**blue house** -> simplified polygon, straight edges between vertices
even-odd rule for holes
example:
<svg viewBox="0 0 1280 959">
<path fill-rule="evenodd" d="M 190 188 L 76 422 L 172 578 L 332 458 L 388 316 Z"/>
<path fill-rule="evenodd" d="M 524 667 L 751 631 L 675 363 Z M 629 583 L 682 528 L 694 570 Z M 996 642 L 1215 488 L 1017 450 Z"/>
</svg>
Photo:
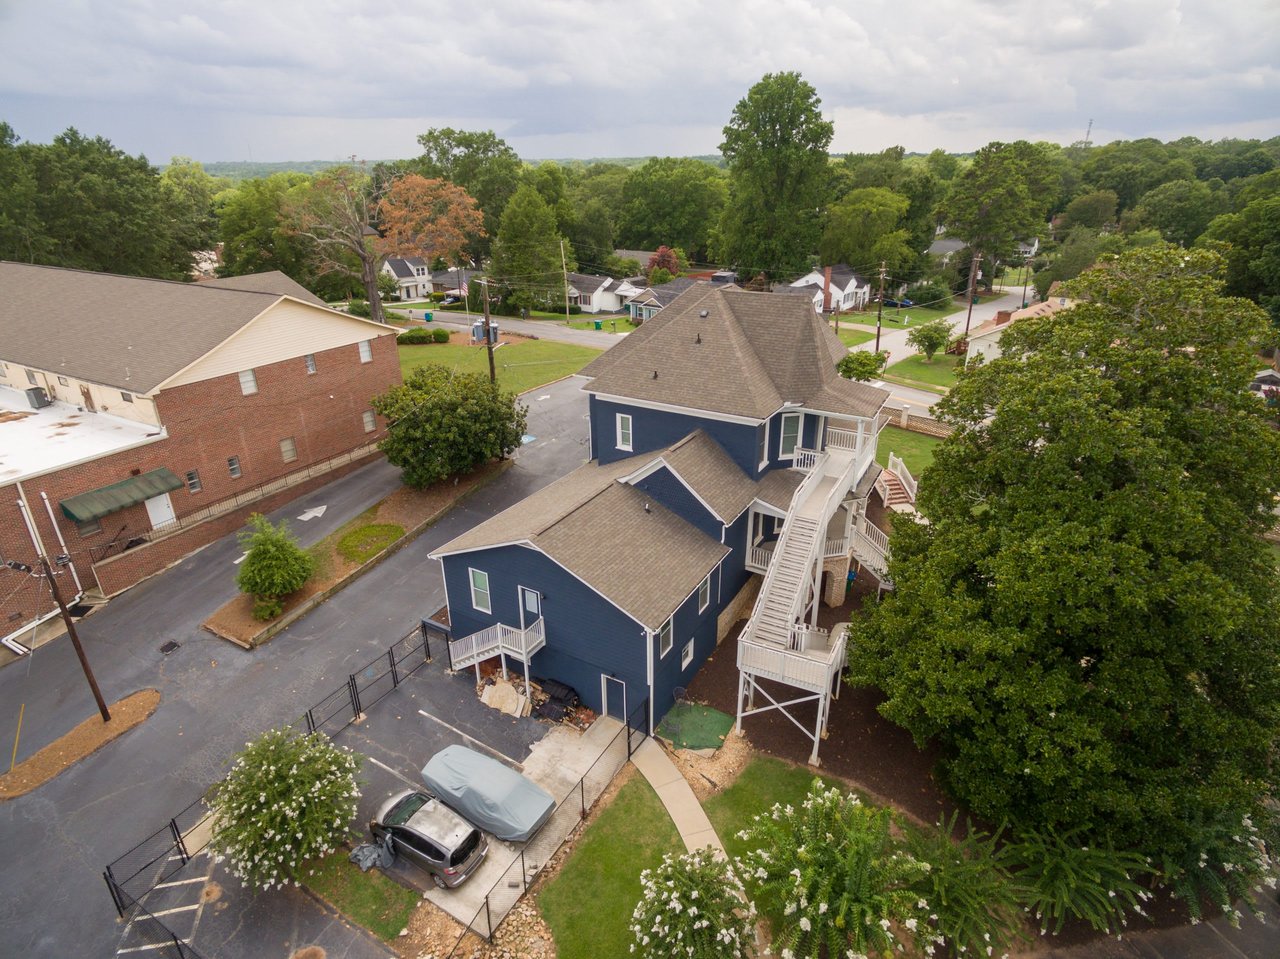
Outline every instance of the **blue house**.
<svg viewBox="0 0 1280 959">
<path fill-rule="evenodd" d="M 589 707 L 624 719 L 645 699 L 650 730 L 673 704 L 674 696 L 743 617 L 751 615 L 737 641 L 740 675 L 739 718 L 801 700 L 820 702 L 813 757 L 844 659 L 844 632 L 832 636 L 817 627 L 818 602 L 842 600 L 850 564 L 856 561 L 884 579 L 886 540 L 866 519 L 866 503 L 874 488 L 887 498 L 886 478 L 873 462 L 885 391 L 839 378 L 834 365 L 847 351 L 806 300 L 699 283 L 587 367 L 591 460 L 582 467 L 438 549 L 446 585 L 454 669 L 503 654 L 533 673 L 572 685 Z M 781 704 L 775 696 L 777 682 L 802 690 Z"/>
</svg>

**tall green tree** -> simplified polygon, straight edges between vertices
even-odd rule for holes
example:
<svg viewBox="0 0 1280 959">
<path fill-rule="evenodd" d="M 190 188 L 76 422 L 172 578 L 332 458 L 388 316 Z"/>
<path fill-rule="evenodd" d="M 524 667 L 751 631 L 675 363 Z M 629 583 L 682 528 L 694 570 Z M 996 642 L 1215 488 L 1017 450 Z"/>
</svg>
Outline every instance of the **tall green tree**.
<svg viewBox="0 0 1280 959">
<path fill-rule="evenodd" d="M 218 220 L 214 199 L 219 191 L 229 186 L 229 181 L 212 177 L 206 172 L 201 164 L 187 157 L 174 157 L 160 176 L 160 181 L 179 241 L 185 248 L 197 251 L 213 249 L 218 237 Z"/>
<path fill-rule="evenodd" d="M 706 263 L 713 234 L 725 205 L 727 193 L 727 182 L 724 172 L 709 164 L 694 158 L 653 158 L 631 173 L 624 187 L 620 240 L 630 249 L 655 249 L 660 245 L 677 246 L 687 251 L 695 261 Z"/>
<path fill-rule="evenodd" d="M 402 469 L 405 484 L 420 489 L 456 474 L 467 473 L 491 459 L 504 457 L 519 447 L 527 422 L 527 409 L 512 392 L 504 391 L 482 374 L 460 371 L 436 363 L 415 368 L 404 382 L 372 400 L 373 408 L 388 420 L 387 437 L 379 444 L 390 462 Z"/>
<path fill-rule="evenodd" d="M 503 214 L 492 256 L 491 273 L 507 302 L 519 307 L 545 309 L 563 301 L 564 290 L 561 253 L 563 238 L 557 231 L 554 213 L 533 185 L 525 184 L 518 189 Z M 576 266 L 571 246 L 564 242 L 565 262 L 570 270 Z"/>
<path fill-rule="evenodd" d="M 265 178 L 244 180 L 238 186 L 219 195 L 218 200 L 219 229 L 223 247 L 219 276 L 236 276 L 275 270 L 281 271 L 309 289 L 313 288 L 315 273 L 311 264 L 312 251 L 310 242 L 287 229 L 284 219 L 287 196 L 293 191 L 308 186 L 311 177 L 301 173 L 277 173 Z"/>
<path fill-rule="evenodd" d="M 1130 251 L 1067 286 L 1080 303 L 1069 313 L 1017 323 L 1002 339 L 1003 357 L 970 371 L 941 403 L 942 415 L 957 428 L 921 478 L 919 508 L 928 523 L 894 523 L 890 569 L 897 589 L 852 626 L 850 681 L 883 690 L 882 714 L 940 750 L 942 779 L 951 794 L 990 822 L 1009 821 L 1015 830 L 1083 827 L 1086 839 L 1148 854 L 1171 883 L 1226 877 L 1258 866 L 1258 850 L 1246 828 L 1275 793 L 1280 725 L 1280 579 L 1258 536 L 1275 521 L 1271 510 L 1280 488 L 1280 435 L 1268 427 L 1247 389 L 1267 320 L 1255 305 L 1222 295 L 1221 260 L 1210 252 L 1159 246 Z"/>
<path fill-rule="evenodd" d="M 515 151 L 492 131 L 467 131 L 447 128 L 431 128 L 417 138 L 424 152 L 412 162 L 415 170 L 426 177 L 445 179 L 463 188 L 476 200 L 484 214 L 485 238 L 497 237 L 503 211 L 520 184 L 523 166 Z M 488 254 L 489 239 L 477 237 L 472 239 L 471 248 L 480 255 Z"/>
<path fill-rule="evenodd" d="M 1118 200 L 1114 190 L 1097 190 L 1077 197 L 1069 202 L 1062 215 L 1061 227 L 1065 230 L 1070 230 L 1076 227 L 1086 227 L 1096 231 L 1115 222 Z"/>
<path fill-rule="evenodd" d="M 50 246 L 49 239 L 40 218 L 37 202 L 37 187 L 32 160 L 33 146 L 22 146 L 14 129 L 7 123 L 0 121 L 0 184 L 4 185 L 0 193 L 0 259 L 22 262 L 44 262 Z"/>
<path fill-rule="evenodd" d="M 795 71 L 765 75 L 734 108 L 720 148 L 729 168 L 729 196 L 720 222 L 719 257 L 745 275 L 763 274 L 771 280 L 804 272 L 820 237 L 819 210 L 825 199 L 828 182 L 828 153 L 834 125 L 822 117 L 818 92 Z"/>
<path fill-rule="evenodd" d="M 972 250 L 983 255 L 988 265 L 985 275 L 992 276 L 994 263 L 1011 255 L 1017 241 L 1038 235 L 1049 207 L 1057 192 L 1057 182 L 1046 151 L 1038 144 L 1018 141 L 1013 143 L 991 142 L 978 151 L 971 166 L 952 182 L 950 191 L 939 211 L 950 233 L 967 241 Z"/>
<path fill-rule="evenodd" d="M 194 250 L 190 219 L 177 194 L 162 183 L 159 171 L 142 156 L 129 156 L 102 137 L 87 138 L 71 127 L 47 145 L 22 144 L 17 150 L 26 160 L 31 179 L 19 179 L 20 192 L 33 180 L 35 185 L 33 220 L 42 235 L 31 238 L 31 260 L 61 266 L 139 276 L 180 279 L 190 276 Z"/>
<path fill-rule="evenodd" d="M 1124 226 L 1131 230 L 1148 228 L 1158 230 L 1165 240 L 1182 245 L 1189 245 L 1195 241 L 1216 215 L 1224 211 L 1224 197 L 1203 182 L 1192 180 L 1176 180 L 1161 184 L 1145 194 L 1134 209 L 1124 219 Z"/>
<path fill-rule="evenodd" d="M 910 204 L 909 199 L 886 188 L 870 187 L 852 190 L 830 208 L 819 250 L 822 264 L 846 263 L 858 271 L 868 273 L 882 261 L 895 278 L 915 261 L 917 253 L 910 245 L 908 231 L 902 226 Z"/>
<path fill-rule="evenodd" d="M 1224 244 L 1227 263 L 1226 282 L 1228 292 L 1251 299 L 1267 310 L 1273 325 L 1273 344 L 1280 335 L 1280 194 L 1251 201 L 1237 213 L 1225 214 L 1214 219 L 1200 239 L 1202 244 Z"/>
</svg>

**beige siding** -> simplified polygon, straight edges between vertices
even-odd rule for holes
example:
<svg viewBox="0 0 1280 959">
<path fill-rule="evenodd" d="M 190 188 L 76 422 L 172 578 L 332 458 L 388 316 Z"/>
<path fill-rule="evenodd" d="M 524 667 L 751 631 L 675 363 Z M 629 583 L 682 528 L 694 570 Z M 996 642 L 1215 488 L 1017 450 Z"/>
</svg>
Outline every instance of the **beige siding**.
<svg viewBox="0 0 1280 959">
<path fill-rule="evenodd" d="M 347 345 L 354 349 L 357 342 L 395 333 L 393 329 L 383 327 L 326 309 L 288 300 L 283 300 L 269 308 L 234 335 L 186 369 L 162 384 L 166 388 L 197 382 Z"/>
<path fill-rule="evenodd" d="M 4 368 L 0 370 L 0 383 L 21 392 L 32 385 L 26 374 L 29 368 L 35 374 L 37 386 L 43 387 L 52 400 L 83 408 L 86 404 L 83 390 L 87 390 L 95 411 L 106 412 L 121 418 L 153 425 L 160 425 L 154 403 L 148 398 L 131 393 L 133 403 L 124 401 L 121 390 L 68 377 L 52 372 L 28 367 L 9 361 L 4 361 Z"/>
</svg>

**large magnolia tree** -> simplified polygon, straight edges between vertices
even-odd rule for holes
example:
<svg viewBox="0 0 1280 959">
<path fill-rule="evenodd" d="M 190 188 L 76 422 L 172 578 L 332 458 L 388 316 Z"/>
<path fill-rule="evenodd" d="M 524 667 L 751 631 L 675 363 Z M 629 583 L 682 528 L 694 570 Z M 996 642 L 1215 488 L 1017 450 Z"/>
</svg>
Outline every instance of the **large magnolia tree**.
<svg viewBox="0 0 1280 959">
<path fill-rule="evenodd" d="M 1280 435 L 1265 423 L 1257 399 L 1246 391 L 1268 320 L 1258 306 L 1222 295 L 1222 262 L 1215 254 L 1161 245 L 1113 257 L 1068 285 L 1079 306 L 1050 318 L 1024 321 L 1003 335 L 1001 358 L 971 370 L 940 405 L 955 430 L 921 480 L 919 508 L 929 523 L 897 523 L 892 536 L 894 593 L 853 624 L 850 681 L 884 691 L 883 715 L 940 748 L 943 780 L 953 795 L 990 822 L 1009 821 L 1015 829 L 1083 826 L 1089 838 L 1145 853 L 1181 892 L 1231 898 L 1264 862 L 1254 831 L 1276 786 L 1276 749 L 1280 735 L 1280 578 L 1259 534 L 1276 520 L 1272 511 L 1280 486 Z"/>
</svg>

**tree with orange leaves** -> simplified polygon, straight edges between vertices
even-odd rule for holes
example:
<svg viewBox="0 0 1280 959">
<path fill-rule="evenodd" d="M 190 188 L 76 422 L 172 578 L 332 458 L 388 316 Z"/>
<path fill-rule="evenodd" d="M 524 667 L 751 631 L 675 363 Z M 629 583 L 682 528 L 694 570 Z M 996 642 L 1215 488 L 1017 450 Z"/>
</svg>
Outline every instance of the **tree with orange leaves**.
<svg viewBox="0 0 1280 959">
<path fill-rule="evenodd" d="M 442 258 L 449 262 L 459 262 L 469 238 L 484 236 L 483 215 L 476 202 L 463 188 L 442 179 L 427 178 L 417 174 L 407 174 L 392 182 L 377 205 L 383 234 L 377 245 L 382 255 L 419 256 L 429 260 Z"/>
</svg>

